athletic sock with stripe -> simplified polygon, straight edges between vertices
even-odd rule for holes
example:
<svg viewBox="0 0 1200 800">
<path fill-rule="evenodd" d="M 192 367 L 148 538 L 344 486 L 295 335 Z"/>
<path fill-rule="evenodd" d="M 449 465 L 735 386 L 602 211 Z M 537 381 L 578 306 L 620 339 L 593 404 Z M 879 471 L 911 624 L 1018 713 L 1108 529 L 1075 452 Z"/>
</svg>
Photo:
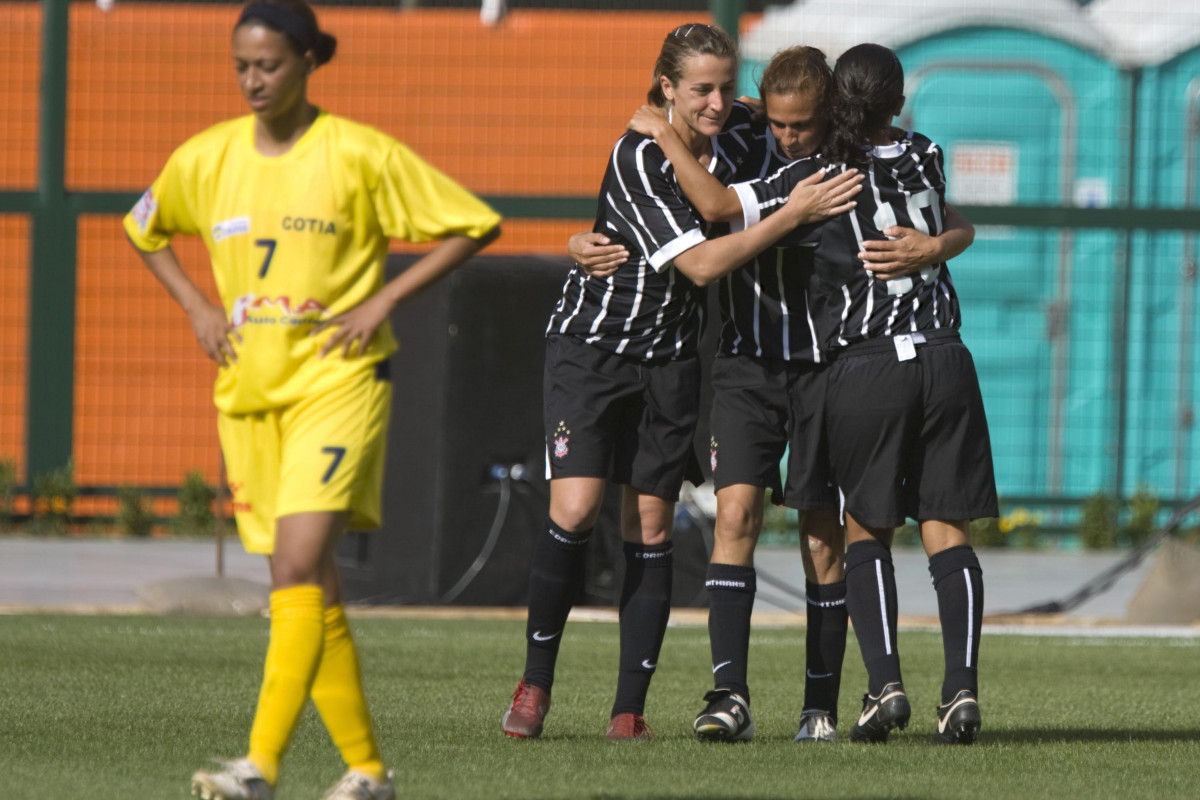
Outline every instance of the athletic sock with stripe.
<svg viewBox="0 0 1200 800">
<path fill-rule="evenodd" d="M 588 542 L 593 529 L 569 532 L 548 518 L 545 532 L 535 544 L 531 567 L 529 603 L 527 623 L 527 656 L 524 676 L 525 682 L 551 692 L 557 656 L 567 618 L 584 580 Z"/>
<path fill-rule="evenodd" d="M 646 696 L 658 659 L 669 616 L 673 574 L 673 544 L 647 545 L 624 542 L 625 575 L 620 604 L 620 671 L 612 716 L 622 713 L 643 714 Z"/>
<path fill-rule="evenodd" d="M 852 543 L 847 549 L 845 566 L 846 584 L 846 608 L 853 625 L 868 675 L 870 694 L 876 695 L 889 683 L 902 680 L 896 640 L 897 606 L 895 579 L 890 549 L 874 539 Z"/>
<path fill-rule="evenodd" d="M 706 582 L 709 604 L 708 624 L 715 687 L 729 689 L 749 701 L 747 678 L 748 652 L 752 613 L 756 589 L 756 573 L 754 567 L 714 563 L 708 567 Z"/>
<path fill-rule="evenodd" d="M 937 595 L 942 632 L 945 662 L 945 674 L 941 695 L 943 704 L 950 702 L 959 690 L 967 689 L 978 694 L 977 667 L 980 635 L 982 622 L 984 593 L 981 565 L 971 545 L 961 545 L 946 549 L 929 557 L 929 569 Z"/>
<path fill-rule="evenodd" d="M 848 628 L 848 616 L 846 604 L 846 580 L 821 585 L 806 581 L 807 604 L 806 657 L 806 674 L 803 709 L 828 711 L 836 726 L 841 673 L 843 664 Z"/>
</svg>

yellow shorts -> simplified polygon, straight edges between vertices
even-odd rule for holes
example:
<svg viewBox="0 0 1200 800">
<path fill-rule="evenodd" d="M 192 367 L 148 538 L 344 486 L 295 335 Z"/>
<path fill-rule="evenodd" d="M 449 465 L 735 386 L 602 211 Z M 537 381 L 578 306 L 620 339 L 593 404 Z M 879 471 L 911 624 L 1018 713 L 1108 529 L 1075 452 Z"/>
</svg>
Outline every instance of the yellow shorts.
<svg viewBox="0 0 1200 800">
<path fill-rule="evenodd" d="M 378 528 L 381 522 L 381 496 L 388 420 L 392 395 L 391 383 L 372 369 L 363 371 L 332 390 L 282 408 L 242 415 L 218 414 L 218 428 L 239 534 L 247 552 L 271 554 L 274 549 L 276 519 L 285 515 L 317 511 L 350 511 L 350 528 Z"/>
</svg>

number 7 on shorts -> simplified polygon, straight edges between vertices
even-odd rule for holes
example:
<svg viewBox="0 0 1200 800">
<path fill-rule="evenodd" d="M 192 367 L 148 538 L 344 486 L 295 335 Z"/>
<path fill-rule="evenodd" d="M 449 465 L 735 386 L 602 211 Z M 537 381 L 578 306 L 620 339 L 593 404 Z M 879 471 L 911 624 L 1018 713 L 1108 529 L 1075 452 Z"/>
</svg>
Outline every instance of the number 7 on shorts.
<svg viewBox="0 0 1200 800">
<path fill-rule="evenodd" d="M 328 483 L 340 464 L 346 452 L 346 447 L 327 446 L 322 448 L 321 452 L 332 456 L 332 461 L 329 466 L 322 479 L 322 483 Z"/>
</svg>

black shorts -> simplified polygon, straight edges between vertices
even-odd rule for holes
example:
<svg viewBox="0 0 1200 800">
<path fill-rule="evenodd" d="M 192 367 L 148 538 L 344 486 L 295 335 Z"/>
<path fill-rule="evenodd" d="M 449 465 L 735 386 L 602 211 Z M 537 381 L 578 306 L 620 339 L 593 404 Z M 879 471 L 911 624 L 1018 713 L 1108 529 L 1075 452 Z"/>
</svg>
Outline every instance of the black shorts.
<svg viewBox="0 0 1200 800">
<path fill-rule="evenodd" d="M 717 357 L 712 368 L 713 402 L 711 418 L 711 464 L 716 490 L 740 483 L 772 490 L 772 501 L 802 510 L 837 508 L 838 499 L 831 478 L 824 426 L 827 369 L 811 364 L 735 355 Z M 786 486 L 782 485 L 780 463 L 787 449 Z"/>
<path fill-rule="evenodd" d="M 877 348 L 852 346 L 829 366 L 827 417 L 829 445 L 835 480 L 844 497 L 844 507 L 860 524 L 878 529 L 902 525 L 906 519 L 954 521 L 999 516 L 989 435 L 975 367 L 970 353 L 956 335 L 942 335 L 916 348 L 914 359 L 900 361 L 891 340 L 880 340 Z"/>
<path fill-rule="evenodd" d="M 683 480 L 703 481 L 693 442 L 698 418 L 700 367 L 697 356 L 649 361 L 627 357 L 587 344 L 573 336 L 551 334 L 548 338 L 544 385 L 544 420 L 550 478 L 599 477 L 671 501 L 677 500 Z"/>
</svg>

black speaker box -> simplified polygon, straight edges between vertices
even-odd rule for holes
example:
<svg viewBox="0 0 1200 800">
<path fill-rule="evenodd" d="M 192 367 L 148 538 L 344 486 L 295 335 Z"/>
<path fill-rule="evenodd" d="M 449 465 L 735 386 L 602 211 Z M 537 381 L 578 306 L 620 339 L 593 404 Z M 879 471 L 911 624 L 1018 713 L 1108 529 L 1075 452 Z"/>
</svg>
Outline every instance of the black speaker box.
<svg viewBox="0 0 1200 800">
<path fill-rule="evenodd" d="M 561 258 L 478 256 L 426 292 L 395 310 L 391 322 L 401 346 L 390 364 L 394 390 L 383 498 L 384 526 L 380 531 L 348 535 L 337 549 L 347 601 L 371 604 L 409 604 L 524 605 L 527 601 L 529 562 L 534 537 L 542 532 L 548 507 L 542 410 L 545 325 L 561 293 L 569 263 Z M 588 604 L 612 604 L 618 600 L 623 569 L 618 523 L 619 489 L 611 488 L 590 546 L 588 576 L 579 601 Z M 706 553 L 703 542 L 693 535 L 686 542 L 677 538 L 676 603 L 692 604 L 700 597 Z M 416 260 L 410 255 L 389 258 L 389 272 L 393 275 Z"/>
</svg>

